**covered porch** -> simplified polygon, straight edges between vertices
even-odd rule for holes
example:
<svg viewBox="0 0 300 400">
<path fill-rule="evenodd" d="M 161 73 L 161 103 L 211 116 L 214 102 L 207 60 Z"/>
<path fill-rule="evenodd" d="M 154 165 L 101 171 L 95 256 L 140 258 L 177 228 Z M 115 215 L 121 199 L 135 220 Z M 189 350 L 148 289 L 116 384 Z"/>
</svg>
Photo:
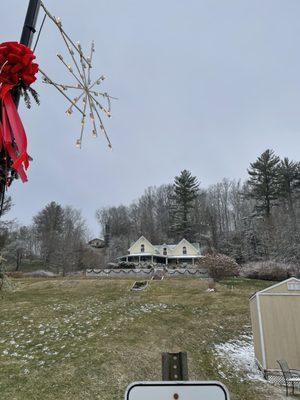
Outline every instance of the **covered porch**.
<svg viewBox="0 0 300 400">
<path fill-rule="evenodd" d="M 168 265 L 174 266 L 178 265 L 187 264 L 191 265 L 195 265 L 196 261 L 202 256 L 169 256 L 168 259 Z"/>
<path fill-rule="evenodd" d="M 118 258 L 118 261 L 129 262 L 135 263 L 138 264 L 145 262 L 146 263 L 161 264 L 168 265 L 168 258 L 160 255 L 155 255 L 148 253 L 139 253 L 141 254 L 137 254 L 131 255 L 130 254 Z"/>
</svg>

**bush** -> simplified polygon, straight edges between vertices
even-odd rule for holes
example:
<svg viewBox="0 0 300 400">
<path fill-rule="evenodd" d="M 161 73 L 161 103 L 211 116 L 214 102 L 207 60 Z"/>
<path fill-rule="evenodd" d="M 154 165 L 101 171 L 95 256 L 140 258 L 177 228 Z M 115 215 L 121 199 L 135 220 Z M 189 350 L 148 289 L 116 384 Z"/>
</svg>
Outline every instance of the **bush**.
<svg viewBox="0 0 300 400">
<path fill-rule="evenodd" d="M 6 275 L 11 278 L 21 278 L 23 277 L 23 273 L 19 271 L 14 271 L 10 272 L 7 272 Z"/>
<path fill-rule="evenodd" d="M 119 261 L 118 267 L 121 269 L 134 269 L 136 268 L 136 264 L 132 262 L 121 261 L 120 263 Z"/>
<path fill-rule="evenodd" d="M 200 265 L 201 265 L 207 269 L 210 277 L 216 280 L 218 280 L 229 277 L 238 276 L 239 272 L 239 266 L 234 259 L 225 255 L 216 253 L 217 254 L 209 254 L 204 257 L 201 261 Z"/>
<path fill-rule="evenodd" d="M 292 276 L 299 276 L 299 266 L 291 264 L 287 264 L 270 260 L 266 260 L 268 261 L 250 262 L 244 265 L 241 270 L 241 275 L 248 278 L 253 279 L 257 279 L 275 281 L 281 281 L 286 279 Z"/>
<path fill-rule="evenodd" d="M 0 292 L 10 291 L 14 289 L 15 286 L 8 277 L 4 266 L 0 264 Z"/>
</svg>

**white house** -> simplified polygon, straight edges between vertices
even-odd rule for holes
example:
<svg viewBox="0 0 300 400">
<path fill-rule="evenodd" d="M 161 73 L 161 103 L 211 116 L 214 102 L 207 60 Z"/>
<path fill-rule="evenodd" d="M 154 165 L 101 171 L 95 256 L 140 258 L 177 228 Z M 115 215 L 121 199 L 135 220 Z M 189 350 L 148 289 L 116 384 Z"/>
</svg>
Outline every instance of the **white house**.
<svg viewBox="0 0 300 400">
<path fill-rule="evenodd" d="M 119 261 L 135 262 L 137 263 L 144 262 L 159 263 L 167 265 L 172 264 L 177 264 L 188 263 L 194 265 L 197 260 L 202 257 L 199 245 L 198 243 L 191 243 L 185 239 L 182 239 L 178 244 L 166 245 L 168 244 L 156 245 L 151 244 L 143 235 L 128 249 L 128 254 L 119 258 Z"/>
</svg>

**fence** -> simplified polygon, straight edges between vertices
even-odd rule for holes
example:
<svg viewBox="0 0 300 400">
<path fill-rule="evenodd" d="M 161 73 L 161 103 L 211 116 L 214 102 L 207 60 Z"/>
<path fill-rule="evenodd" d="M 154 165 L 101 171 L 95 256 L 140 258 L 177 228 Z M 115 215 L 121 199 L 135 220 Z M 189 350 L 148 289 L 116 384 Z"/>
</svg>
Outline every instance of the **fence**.
<svg viewBox="0 0 300 400">
<path fill-rule="evenodd" d="M 164 268 L 164 270 L 156 269 L 147 269 L 138 268 L 134 269 L 86 269 L 86 277 L 139 277 L 151 277 L 159 272 L 163 272 L 165 277 L 189 277 L 193 276 L 201 278 L 208 278 L 208 274 L 205 269 L 193 268 L 180 268 L 174 269 Z"/>
</svg>

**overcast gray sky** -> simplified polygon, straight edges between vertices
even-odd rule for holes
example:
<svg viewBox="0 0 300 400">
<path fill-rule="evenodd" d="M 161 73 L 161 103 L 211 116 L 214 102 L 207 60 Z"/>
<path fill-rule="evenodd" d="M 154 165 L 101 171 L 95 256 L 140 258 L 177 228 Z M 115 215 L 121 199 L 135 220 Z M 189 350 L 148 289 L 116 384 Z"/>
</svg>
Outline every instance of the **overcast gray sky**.
<svg viewBox="0 0 300 400">
<path fill-rule="evenodd" d="M 113 143 L 113 152 L 108 149 L 103 138 L 93 139 L 87 130 L 81 151 L 74 146 L 80 129 L 80 114 L 75 114 L 69 119 L 65 114 L 66 102 L 56 90 L 40 83 L 34 85 L 40 94 L 41 107 L 34 106 L 29 112 L 22 103 L 20 109 L 29 139 L 29 152 L 34 159 L 28 172 L 29 183 L 15 182 L 9 191 L 15 204 L 9 217 L 16 217 L 23 224 L 30 223 L 33 215 L 52 200 L 80 208 L 94 235 L 99 233 L 94 211 L 99 207 L 129 202 L 140 196 L 146 187 L 170 182 L 184 168 L 191 170 L 205 187 L 220 180 L 224 177 L 245 179 L 247 166 L 266 148 L 271 147 L 280 155 L 299 160 L 300 130 L 300 0 L 91 0 L 83 2 L 79 0 L 44 0 L 52 14 L 62 18 L 65 29 L 75 41 L 79 40 L 86 48 L 93 38 L 96 44 L 93 76 L 103 73 L 108 77 L 104 85 L 105 90 L 119 98 L 113 105 L 113 118 L 105 122 Z M 36 53 L 41 68 L 58 81 L 73 82 L 56 58 L 57 51 L 65 54 L 63 42 L 54 26 L 48 21 L 45 26 Z M 28 0 L 11 0 L 1 5 L 0 41 L 19 40 Z"/>
</svg>

